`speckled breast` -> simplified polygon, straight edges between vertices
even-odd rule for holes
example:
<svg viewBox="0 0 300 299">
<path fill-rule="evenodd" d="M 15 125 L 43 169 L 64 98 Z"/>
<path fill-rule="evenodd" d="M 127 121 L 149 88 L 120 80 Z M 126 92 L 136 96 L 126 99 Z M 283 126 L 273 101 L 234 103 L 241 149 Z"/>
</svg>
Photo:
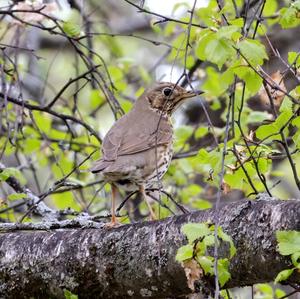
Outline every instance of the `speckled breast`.
<svg viewBox="0 0 300 299">
<path fill-rule="evenodd" d="M 154 169 L 151 175 L 147 177 L 145 184 L 146 188 L 150 188 L 154 185 L 159 183 L 159 182 L 167 171 L 170 165 L 172 158 L 173 155 L 173 151 L 172 144 L 168 144 L 170 145 L 165 145 L 158 147 L 156 157 L 157 155 L 157 157 Z"/>
<path fill-rule="evenodd" d="M 114 183 L 119 187 L 127 191 L 134 191 L 138 190 L 142 186 L 147 189 L 148 188 L 152 188 L 159 185 L 162 178 L 167 171 L 171 162 L 173 153 L 172 143 L 164 145 L 157 146 L 157 150 L 153 149 L 152 155 L 153 153 L 151 167 L 147 166 L 147 170 L 143 169 L 137 169 L 133 172 L 124 177 L 120 180 L 115 180 Z"/>
</svg>

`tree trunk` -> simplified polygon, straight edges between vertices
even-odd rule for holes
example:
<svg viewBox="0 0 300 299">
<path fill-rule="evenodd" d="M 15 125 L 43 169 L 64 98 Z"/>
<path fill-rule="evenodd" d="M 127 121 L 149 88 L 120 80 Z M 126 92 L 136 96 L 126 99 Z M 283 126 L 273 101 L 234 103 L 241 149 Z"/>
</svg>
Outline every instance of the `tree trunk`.
<svg viewBox="0 0 300 299">
<path fill-rule="evenodd" d="M 78 298 L 158 298 L 175 297 L 191 293 L 184 269 L 181 264 L 174 260 L 178 248 L 186 243 L 185 237 L 181 232 L 181 226 L 188 222 L 204 222 L 213 219 L 215 211 L 211 209 L 173 217 L 158 221 L 131 224 L 112 229 L 64 229 L 45 231 L 26 231 L 4 232 L 0 233 L 0 298 L 63 298 L 64 288 L 80 296 Z M 243 201 L 220 207 L 218 215 L 222 229 L 231 236 L 237 249 L 237 253 L 231 262 L 230 271 L 232 277 L 226 287 L 239 287 L 273 280 L 278 272 L 289 267 L 291 258 L 281 256 L 276 250 L 275 231 L 280 230 L 300 230 L 300 202 L 295 200 L 286 201 L 272 200 Z M 203 278 L 194 285 L 204 285 L 208 278 Z M 300 277 L 293 276 L 290 281 L 296 281 Z"/>
</svg>

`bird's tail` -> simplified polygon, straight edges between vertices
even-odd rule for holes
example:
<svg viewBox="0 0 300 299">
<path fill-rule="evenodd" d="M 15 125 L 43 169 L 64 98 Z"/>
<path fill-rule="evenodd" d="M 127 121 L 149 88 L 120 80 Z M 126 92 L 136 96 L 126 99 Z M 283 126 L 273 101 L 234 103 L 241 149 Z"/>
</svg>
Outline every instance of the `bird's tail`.
<svg viewBox="0 0 300 299">
<path fill-rule="evenodd" d="M 100 159 L 96 161 L 89 170 L 93 173 L 98 173 L 104 170 L 110 163 L 109 161 L 105 161 L 101 159 Z"/>
</svg>

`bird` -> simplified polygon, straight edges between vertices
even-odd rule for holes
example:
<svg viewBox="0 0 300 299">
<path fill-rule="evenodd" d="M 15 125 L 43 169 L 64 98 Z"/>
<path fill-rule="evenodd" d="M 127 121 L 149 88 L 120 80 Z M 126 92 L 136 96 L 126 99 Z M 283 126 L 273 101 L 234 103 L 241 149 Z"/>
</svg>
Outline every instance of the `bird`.
<svg viewBox="0 0 300 299">
<path fill-rule="evenodd" d="M 204 92 L 189 91 L 178 85 L 168 82 L 161 82 L 148 89 L 136 100 L 131 111 L 117 120 L 104 137 L 102 145 L 102 155 L 100 159 L 94 163 L 90 169 L 91 173 L 99 173 L 103 176 L 105 181 L 111 184 L 112 195 L 111 214 L 111 221 L 107 226 L 112 227 L 118 224 L 115 213 L 116 203 L 116 196 L 118 188 L 128 191 L 140 191 L 147 204 L 150 212 L 150 218 L 155 220 L 155 216 L 145 192 L 148 188 L 152 188 L 158 182 L 159 182 L 168 169 L 173 155 L 173 128 L 171 118 L 174 111 L 187 99 L 194 97 Z"/>
</svg>

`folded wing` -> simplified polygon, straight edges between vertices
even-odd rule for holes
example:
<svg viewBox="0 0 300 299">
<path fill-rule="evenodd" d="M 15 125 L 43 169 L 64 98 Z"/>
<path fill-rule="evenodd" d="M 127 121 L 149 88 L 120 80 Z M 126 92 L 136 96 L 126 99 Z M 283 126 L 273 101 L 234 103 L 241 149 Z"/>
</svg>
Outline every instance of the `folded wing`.
<svg viewBox="0 0 300 299">
<path fill-rule="evenodd" d="M 135 119 L 126 115 L 116 122 L 114 126 L 109 131 L 103 140 L 102 151 L 103 154 L 101 159 L 95 162 L 95 163 L 91 169 L 92 172 L 100 172 L 116 160 L 120 156 L 129 155 L 148 150 L 162 144 L 169 144 L 172 138 L 172 126 L 168 119 L 160 117 L 161 116 L 155 114 L 150 116 L 154 119 L 149 126 L 142 125 L 136 122 Z M 143 122 L 146 119 L 140 118 Z M 125 127 L 127 131 L 123 131 Z"/>
</svg>

